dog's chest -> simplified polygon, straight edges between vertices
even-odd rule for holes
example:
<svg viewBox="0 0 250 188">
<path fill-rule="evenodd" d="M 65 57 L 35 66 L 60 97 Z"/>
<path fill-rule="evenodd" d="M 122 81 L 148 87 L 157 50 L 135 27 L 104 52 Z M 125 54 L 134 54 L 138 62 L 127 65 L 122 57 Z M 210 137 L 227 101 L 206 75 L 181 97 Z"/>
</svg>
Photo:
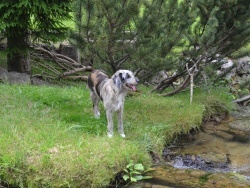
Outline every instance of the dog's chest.
<svg viewBox="0 0 250 188">
<path fill-rule="evenodd" d="M 124 101 L 125 97 L 124 95 L 119 95 L 115 98 L 118 109 L 119 108 L 124 105 Z"/>
<path fill-rule="evenodd" d="M 120 109 L 124 104 L 124 98 L 126 98 L 122 95 L 113 95 L 110 102 L 111 102 L 112 109 L 116 111 Z"/>
<path fill-rule="evenodd" d="M 116 86 L 114 85 L 113 80 L 108 80 L 103 86 L 101 90 L 101 95 L 103 99 L 104 107 L 113 111 L 117 111 L 118 110 L 122 107 L 123 107 L 126 94 L 127 93 L 126 90 L 118 90 Z"/>
<path fill-rule="evenodd" d="M 110 92 L 109 95 L 107 95 L 105 96 L 103 101 L 104 103 L 105 108 L 108 109 L 115 111 L 119 110 L 124 105 L 125 95 L 120 93 Z"/>
</svg>

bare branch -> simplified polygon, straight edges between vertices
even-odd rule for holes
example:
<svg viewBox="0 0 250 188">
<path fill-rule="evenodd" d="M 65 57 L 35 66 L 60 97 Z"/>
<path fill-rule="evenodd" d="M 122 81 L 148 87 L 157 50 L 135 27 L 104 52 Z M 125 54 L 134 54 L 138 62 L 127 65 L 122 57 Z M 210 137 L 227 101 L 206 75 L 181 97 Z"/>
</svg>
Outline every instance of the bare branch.
<svg viewBox="0 0 250 188">
<path fill-rule="evenodd" d="M 189 74 L 188 76 L 182 84 L 177 88 L 170 92 L 164 94 L 160 94 L 160 96 L 171 96 L 177 93 L 186 88 L 186 86 L 187 86 L 190 79 L 190 78 Z"/>
<path fill-rule="evenodd" d="M 237 99 L 232 102 L 236 103 L 243 103 L 249 100 L 250 100 L 250 95 L 246 95 L 248 96 L 245 96 L 241 98 Z"/>
<path fill-rule="evenodd" d="M 82 72 L 87 71 L 85 70 L 91 71 L 92 69 L 92 67 L 89 66 L 85 67 L 76 69 L 66 72 L 62 73 L 60 76 L 62 77 L 71 75 L 75 73 Z"/>
<path fill-rule="evenodd" d="M 85 81 L 87 80 L 87 76 L 83 75 L 82 74 L 87 71 L 92 71 L 92 67 L 90 66 L 84 66 L 72 59 L 64 55 L 56 53 L 52 50 L 50 50 L 46 49 L 41 46 L 36 45 L 33 49 L 35 50 L 31 53 L 32 65 L 35 69 L 39 70 L 42 79 L 46 79 L 55 80 L 57 81 L 62 79 L 73 80 L 81 80 Z"/>
</svg>

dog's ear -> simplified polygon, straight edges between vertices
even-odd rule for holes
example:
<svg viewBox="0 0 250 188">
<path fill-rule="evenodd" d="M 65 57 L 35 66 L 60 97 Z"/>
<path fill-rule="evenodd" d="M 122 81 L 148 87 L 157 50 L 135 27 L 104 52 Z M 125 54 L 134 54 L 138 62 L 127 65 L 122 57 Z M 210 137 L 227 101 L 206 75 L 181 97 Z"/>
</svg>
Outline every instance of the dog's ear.
<svg viewBox="0 0 250 188">
<path fill-rule="evenodd" d="M 125 73 L 119 73 L 119 75 L 121 82 L 125 82 L 123 81 L 127 78 L 127 74 Z"/>
<path fill-rule="evenodd" d="M 114 83 L 120 90 L 122 86 L 122 82 L 120 76 L 119 74 L 119 76 L 115 75 L 113 78 Z M 120 72 L 120 74 L 121 74 L 121 73 Z"/>
</svg>

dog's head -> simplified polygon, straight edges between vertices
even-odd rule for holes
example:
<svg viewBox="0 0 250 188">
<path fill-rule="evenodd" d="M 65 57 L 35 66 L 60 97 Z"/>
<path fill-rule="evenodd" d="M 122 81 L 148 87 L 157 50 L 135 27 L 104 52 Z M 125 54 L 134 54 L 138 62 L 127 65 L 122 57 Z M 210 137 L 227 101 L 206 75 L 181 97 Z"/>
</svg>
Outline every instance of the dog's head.
<svg viewBox="0 0 250 188">
<path fill-rule="evenodd" d="M 136 87 L 139 81 L 139 79 L 135 77 L 133 73 L 131 71 L 127 70 L 118 70 L 112 77 L 113 80 L 115 85 L 120 89 L 124 88 L 125 89 L 135 91 L 138 89 Z"/>
</svg>

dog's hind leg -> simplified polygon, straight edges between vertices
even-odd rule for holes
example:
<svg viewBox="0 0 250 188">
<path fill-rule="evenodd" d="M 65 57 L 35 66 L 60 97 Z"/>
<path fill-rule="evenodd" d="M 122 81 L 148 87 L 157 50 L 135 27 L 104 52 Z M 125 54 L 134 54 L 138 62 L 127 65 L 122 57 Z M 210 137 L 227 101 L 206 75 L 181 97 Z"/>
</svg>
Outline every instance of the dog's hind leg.
<svg viewBox="0 0 250 188">
<path fill-rule="evenodd" d="M 122 107 L 117 111 L 118 117 L 118 132 L 120 135 L 120 136 L 124 138 L 125 137 L 123 123 L 123 107 Z"/>
<path fill-rule="evenodd" d="M 107 133 L 109 138 L 111 138 L 113 135 L 113 111 L 108 109 L 106 109 L 106 113 L 108 124 L 108 132 Z"/>
<path fill-rule="evenodd" d="M 100 118 L 99 103 L 100 99 L 99 98 L 95 93 L 91 92 L 91 98 L 93 103 L 93 107 L 95 119 L 96 117 L 97 119 Z"/>
</svg>

